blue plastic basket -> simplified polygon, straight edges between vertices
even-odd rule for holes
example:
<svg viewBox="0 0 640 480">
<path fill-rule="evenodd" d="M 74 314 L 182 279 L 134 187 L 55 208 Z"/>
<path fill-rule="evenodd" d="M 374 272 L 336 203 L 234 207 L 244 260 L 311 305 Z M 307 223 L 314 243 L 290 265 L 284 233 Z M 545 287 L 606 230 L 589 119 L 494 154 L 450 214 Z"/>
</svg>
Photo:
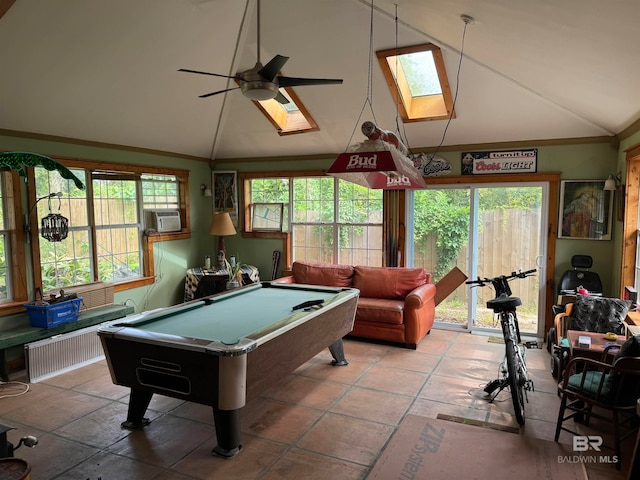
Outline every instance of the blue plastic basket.
<svg viewBox="0 0 640 480">
<path fill-rule="evenodd" d="M 83 298 L 79 297 L 74 299 L 50 305 L 35 305 L 35 302 L 24 304 L 28 314 L 31 326 L 39 328 L 52 328 L 62 324 L 74 322 L 78 319 Z"/>
</svg>

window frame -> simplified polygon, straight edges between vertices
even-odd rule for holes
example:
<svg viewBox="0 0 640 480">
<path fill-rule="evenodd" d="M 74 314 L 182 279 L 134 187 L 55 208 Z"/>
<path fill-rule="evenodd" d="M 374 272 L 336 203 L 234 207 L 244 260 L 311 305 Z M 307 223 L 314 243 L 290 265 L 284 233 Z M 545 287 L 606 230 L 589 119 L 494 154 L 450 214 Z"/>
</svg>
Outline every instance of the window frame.
<svg viewBox="0 0 640 480">
<path fill-rule="evenodd" d="M 250 184 L 251 180 L 267 178 L 287 178 L 291 180 L 297 178 L 320 177 L 329 177 L 325 171 L 311 170 L 313 171 L 288 171 L 284 172 L 280 171 L 266 172 L 239 172 L 239 194 L 242 201 L 243 209 L 241 234 L 243 238 L 261 238 L 282 239 L 282 245 L 281 257 L 283 272 L 288 272 L 292 263 L 292 238 L 291 234 L 292 222 L 289 222 L 288 230 L 280 232 L 256 231 L 251 231 L 251 193 Z M 388 208 L 388 201 L 389 191 L 383 191 L 383 218 L 382 223 L 383 245 L 383 265 L 385 262 L 384 255 L 387 233 L 387 227 L 384 219 Z M 349 226 L 350 224 L 341 224 L 337 219 L 333 224 L 337 228 L 340 226 Z M 337 201 L 336 196 L 337 192 L 334 191 L 334 202 Z"/>
<path fill-rule="evenodd" d="M 141 277 L 132 279 L 113 282 L 115 292 L 122 291 L 155 283 L 155 270 L 153 250 L 154 243 L 159 242 L 191 238 L 189 199 L 188 201 L 189 175 L 189 170 L 127 164 L 114 163 L 52 157 L 69 168 L 86 169 L 91 173 L 96 172 L 113 172 L 121 174 L 133 174 L 137 175 L 148 174 L 171 175 L 177 177 L 178 185 L 179 209 L 182 229 L 178 232 L 160 233 L 143 233 L 141 236 L 143 268 Z M 31 250 L 33 261 L 33 274 L 34 288 L 42 288 L 42 279 L 40 265 L 40 243 L 39 235 L 32 235 Z M 27 171 L 27 196 L 29 205 L 33 205 L 36 199 L 34 169 L 30 167 Z M 32 232 L 38 232 L 38 220 L 35 215 L 30 219 Z M 96 239 L 96 226 L 94 220 L 90 219 L 91 238 Z M 91 212 L 93 212 L 93 198 L 89 202 Z M 90 180 L 93 175 L 87 175 Z M 97 282 L 97 277 L 92 280 Z M 94 276 L 98 275 L 96 270 Z"/>
<path fill-rule="evenodd" d="M 432 43 L 416 45 L 377 51 L 376 55 L 393 99 L 398 108 L 398 112 L 405 123 L 439 120 L 446 120 L 450 118 L 456 118 L 451 90 L 441 49 Z M 405 80 L 399 83 L 388 62 L 388 57 L 431 51 L 436 69 L 442 93 L 438 95 L 433 95 L 422 97 L 413 97 Z M 440 113 L 432 113 L 437 109 Z"/>
<path fill-rule="evenodd" d="M 619 298 L 624 298 L 624 286 L 634 286 L 636 282 L 636 260 L 640 246 L 639 232 L 640 228 L 638 202 L 640 199 L 640 144 L 636 144 L 625 151 L 626 155 L 626 169 L 624 195 L 623 199 L 618 193 L 616 189 L 616 202 L 624 202 L 624 211 L 622 249 L 619 290 L 618 294 Z"/>
<path fill-rule="evenodd" d="M 299 110 L 295 113 L 288 112 L 278 101 L 274 99 L 263 101 L 252 101 L 256 106 L 276 129 L 279 136 L 283 136 L 319 131 L 319 127 L 297 95 L 291 87 L 284 87 L 279 90 L 284 90 Z M 294 115 L 302 116 L 308 127 L 286 129 L 287 121 Z M 301 120 L 297 122 L 298 125 L 303 122 Z"/>
<path fill-rule="evenodd" d="M 5 200 L 6 226 L 11 253 L 10 259 L 8 259 L 12 292 L 12 300 L 0 304 L 0 316 L 24 311 L 23 304 L 28 301 L 26 266 L 26 238 L 24 230 L 24 220 L 22 204 L 21 185 L 23 181 L 15 170 L 1 169 Z"/>
</svg>

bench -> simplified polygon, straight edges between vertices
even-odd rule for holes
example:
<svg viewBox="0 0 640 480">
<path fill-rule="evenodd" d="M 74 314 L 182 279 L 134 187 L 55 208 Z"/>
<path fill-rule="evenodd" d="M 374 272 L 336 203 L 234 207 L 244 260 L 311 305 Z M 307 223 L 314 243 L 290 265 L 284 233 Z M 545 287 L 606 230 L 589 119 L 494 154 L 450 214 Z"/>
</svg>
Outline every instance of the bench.
<svg viewBox="0 0 640 480">
<path fill-rule="evenodd" d="M 32 327 L 29 322 L 27 313 L 16 315 L 16 321 L 20 325 L 0 330 L 0 376 L 4 382 L 9 378 L 6 353 L 9 348 L 48 338 L 123 317 L 134 312 L 134 307 L 125 305 L 109 305 L 106 306 L 94 308 L 80 312 L 79 317 L 77 321 L 63 324 L 53 328 L 48 329 Z"/>
</svg>

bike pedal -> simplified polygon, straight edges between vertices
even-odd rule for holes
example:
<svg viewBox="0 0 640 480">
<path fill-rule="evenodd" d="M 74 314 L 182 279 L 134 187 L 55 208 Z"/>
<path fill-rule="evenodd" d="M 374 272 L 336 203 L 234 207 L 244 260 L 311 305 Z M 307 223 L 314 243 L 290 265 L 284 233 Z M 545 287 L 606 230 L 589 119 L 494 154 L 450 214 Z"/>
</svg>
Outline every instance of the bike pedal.
<svg viewBox="0 0 640 480">
<path fill-rule="evenodd" d="M 490 394 L 494 392 L 500 385 L 501 384 L 500 380 L 496 379 L 496 380 L 491 381 L 484 387 L 484 391 L 488 394 Z"/>
</svg>

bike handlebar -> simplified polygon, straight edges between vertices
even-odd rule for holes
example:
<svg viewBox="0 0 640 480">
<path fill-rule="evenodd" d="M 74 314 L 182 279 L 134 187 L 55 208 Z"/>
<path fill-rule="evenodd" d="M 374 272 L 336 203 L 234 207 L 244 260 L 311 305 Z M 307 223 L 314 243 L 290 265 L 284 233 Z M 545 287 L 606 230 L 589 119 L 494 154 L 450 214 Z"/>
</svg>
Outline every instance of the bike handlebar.
<svg viewBox="0 0 640 480">
<path fill-rule="evenodd" d="M 487 284 L 491 284 L 498 280 L 502 280 L 507 281 L 516 278 L 524 278 L 531 275 L 537 271 L 536 269 L 531 269 L 533 270 L 515 272 L 515 271 L 508 275 L 501 275 L 496 277 L 490 278 L 483 278 L 479 277 L 475 280 L 469 280 L 465 282 L 465 284 L 481 286 L 485 286 Z"/>
</svg>

